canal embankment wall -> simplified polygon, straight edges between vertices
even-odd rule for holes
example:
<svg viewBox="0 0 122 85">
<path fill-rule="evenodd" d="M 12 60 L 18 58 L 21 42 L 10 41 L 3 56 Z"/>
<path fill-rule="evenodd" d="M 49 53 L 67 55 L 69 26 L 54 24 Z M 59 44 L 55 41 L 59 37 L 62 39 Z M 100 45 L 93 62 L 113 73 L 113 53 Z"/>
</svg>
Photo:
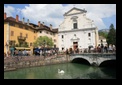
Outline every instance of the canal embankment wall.
<svg viewBox="0 0 122 85">
<path fill-rule="evenodd" d="M 106 53 L 108 54 L 78 54 L 72 55 L 74 54 L 70 55 L 55 55 L 46 57 L 42 56 L 17 56 L 6 58 L 4 60 L 4 71 L 7 71 L 16 70 L 20 68 L 31 67 L 41 66 L 48 65 L 57 64 L 71 62 L 73 59 L 78 58 L 82 58 L 88 61 L 91 65 L 98 66 L 103 62 L 107 60 L 116 60 L 116 54 L 110 54 Z"/>
<path fill-rule="evenodd" d="M 21 68 L 34 67 L 39 66 L 50 65 L 54 64 L 65 63 L 70 62 L 69 56 L 63 55 L 64 56 L 60 56 L 56 57 L 56 56 L 46 58 L 42 57 L 37 57 L 39 56 L 33 57 L 13 57 L 5 59 L 4 60 L 4 71 L 9 71 L 16 70 Z"/>
</svg>

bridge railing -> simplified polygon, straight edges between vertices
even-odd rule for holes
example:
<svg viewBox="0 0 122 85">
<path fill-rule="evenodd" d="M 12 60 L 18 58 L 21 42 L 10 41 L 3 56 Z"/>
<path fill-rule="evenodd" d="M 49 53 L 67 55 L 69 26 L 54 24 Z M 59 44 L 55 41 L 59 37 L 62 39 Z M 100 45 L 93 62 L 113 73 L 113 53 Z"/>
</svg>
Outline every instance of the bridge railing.
<svg viewBox="0 0 122 85">
<path fill-rule="evenodd" d="M 116 58 L 116 54 L 114 53 L 83 53 L 81 54 L 70 54 L 70 56 L 80 56 L 81 55 L 87 57 L 97 57 L 110 58 Z"/>
</svg>

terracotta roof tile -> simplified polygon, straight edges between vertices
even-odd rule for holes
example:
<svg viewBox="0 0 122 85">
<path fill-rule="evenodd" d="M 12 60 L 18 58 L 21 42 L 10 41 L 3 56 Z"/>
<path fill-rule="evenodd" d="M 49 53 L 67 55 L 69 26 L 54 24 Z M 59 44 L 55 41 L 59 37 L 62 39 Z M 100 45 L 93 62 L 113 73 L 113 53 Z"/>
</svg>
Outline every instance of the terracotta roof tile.
<svg viewBox="0 0 122 85">
<path fill-rule="evenodd" d="M 54 29 L 51 30 L 54 32 L 58 32 L 58 28 Z"/>
<path fill-rule="evenodd" d="M 57 27 L 56 29 L 52 29 L 51 31 L 50 27 L 49 27 L 45 25 L 41 24 L 40 27 L 37 25 L 32 23 L 28 23 L 32 26 L 30 27 L 33 27 L 33 29 L 40 30 L 45 30 L 56 33 L 58 32 L 58 31 Z M 8 17 L 4 20 L 14 21 L 15 23 L 16 21 L 16 19 L 12 17 Z M 23 22 L 22 21 L 18 21 L 17 23 L 19 23 L 23 24 Z M 24 24 L 26 25 L 28 24 L 26 23 Z"/>
<path fill-rule="evenodd" d="M 16 19 L 12 17 L 8 17 L 4 20 L 8 20 L 16 22 Z M 18 23 L 22 23 L 22 21 L 18 21 Z"/>
<path fill-rule="evenodd" d="M 16 19 L 12 17 L 7 17 L 6 20 L 16 21 Z"/>
</svg>

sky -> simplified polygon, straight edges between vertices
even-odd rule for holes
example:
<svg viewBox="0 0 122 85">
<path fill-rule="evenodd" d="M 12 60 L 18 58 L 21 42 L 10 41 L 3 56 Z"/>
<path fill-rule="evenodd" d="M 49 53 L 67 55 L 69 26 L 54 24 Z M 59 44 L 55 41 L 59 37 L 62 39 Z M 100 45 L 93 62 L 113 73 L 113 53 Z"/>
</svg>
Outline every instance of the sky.
<svg viewBox="0 0 122 85">
<path fill-rule="evenodd" d="M 95 25 L 97 26 L 99 30 L 102 29 L 109 29 L 110 25 L 113 24 L 115 29 L 116 29 L 116 4 L 4 4 L 4 14 L 5 12 L 7 13 L 7 17 L 11 16 L 15 18 L 17 14 L 18 16 L 19 14 L 19 20 L 22 21 L 23 16 L 25 19 L 25 21 L 26 23 L 28 18 L 31 24 L 32 23 L 33 23 L 37 25 L 38 23 L 38 21 L 43 22 L 44 22 L 45 25 L 50 26 L 48 25 L 52 24 L 53 28 L 59 28 L 59 25 L 63 22 L 64 18 L 63 14 L 68 11 L 74 7 L 81 9 L 85 9 L 87 12 L 86 16 L 90 19 L 94 21 Z"/>
</svg>

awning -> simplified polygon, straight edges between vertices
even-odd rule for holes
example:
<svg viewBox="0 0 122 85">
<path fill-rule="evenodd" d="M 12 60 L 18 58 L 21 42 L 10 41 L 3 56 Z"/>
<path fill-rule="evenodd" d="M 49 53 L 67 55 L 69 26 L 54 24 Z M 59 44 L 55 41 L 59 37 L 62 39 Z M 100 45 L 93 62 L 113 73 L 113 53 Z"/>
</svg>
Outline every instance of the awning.
<svg viewBox="0 0 122 85">
<path fill-rule="evenodd" d="M 24 47 L 14 47 L 18 50 L 25 50 L 23 49 L 27 50 L 30 50 L 30 48 Z"/>
</svg>

